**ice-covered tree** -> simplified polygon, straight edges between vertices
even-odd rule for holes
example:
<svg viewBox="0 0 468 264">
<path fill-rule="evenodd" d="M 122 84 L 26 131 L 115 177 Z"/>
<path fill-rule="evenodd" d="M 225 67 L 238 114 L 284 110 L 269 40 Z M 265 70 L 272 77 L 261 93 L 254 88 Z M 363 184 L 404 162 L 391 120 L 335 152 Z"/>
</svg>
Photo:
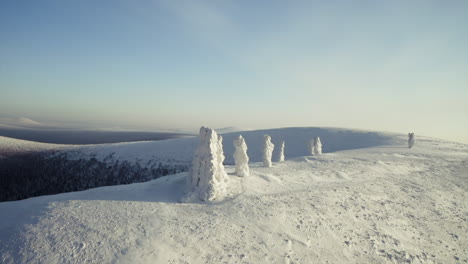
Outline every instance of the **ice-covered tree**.
<svg viewBox="0 0 468 264">
<path fill-rule="evenodd" d="M 408 136 L 409 137 L 408 140 L 408 147 L 411 148 L 414 146 L 414 140 L 415 142 L 414 133 L 409 133 Z"/>
<path fill-rule="evenodd" d="M 249 168 L 248 161 L 249 163 L 249 158 L 247 154 L 247 149 L 248 149 L 244 139 L 241 135 L 234 140 L 233 144 L 235 148 L 234 155 L 235 165 L 235 169 L 238 176 L 245 177 L 249 176 Z"/>
<path fill-rule="evenodd" d="M 281 162 L 283 162 L 285 159 L 284 151 L 285 147 L 285 141 L 283 140 L 280 146 L 279 153 L 278 161 Z"/>
<path fill-rule="evenodd" d="M 322 144 L 319 137 L 315 137 L 314 140 L 314 153 L 315 155 L 319 155 L 322 154 Z"/>
<path fill-rule="evenodd" d="M 272 154 L 274 149 L 274 145 L 271 141 L 271 137 L 268 135 L 264 135 L 263 155 L 263 163 L 265 167 L 271 167 L 272 165 Z"/>
<path fill-rule="evenodd" d="M 218 135 L 217 148 L 217 157 L 220 170 L 221 173 L 224 174 L 222 177 L 226 183 L 227 183 L 229 179 L 224 167 L 223 163 L 225 159 L 225 157 L 223 149 L 223 137 L 220 135 Z"/>
<path fill-rule="evenodd" d="M 191 190 L 189 197 L 197 198 L 203 201 L 212 201 L 225 195 L 226 191 L 227 175 L 222 164 L 224 157 L 222 154 L 222 146 L 219 142 L 218 134 L 213 129 L 202 127 L 200 130 L 199 140 L 197 148 L 192 162 L 192 166 L 189 172 L 189 178 Z"/>
<path fill-rule="evenodd" d="M 316 140 L 312 139 L 309 141 L 309 149 L 310 155 L 315 155 L 315 151 L 314 142 Z"/>
</svg>

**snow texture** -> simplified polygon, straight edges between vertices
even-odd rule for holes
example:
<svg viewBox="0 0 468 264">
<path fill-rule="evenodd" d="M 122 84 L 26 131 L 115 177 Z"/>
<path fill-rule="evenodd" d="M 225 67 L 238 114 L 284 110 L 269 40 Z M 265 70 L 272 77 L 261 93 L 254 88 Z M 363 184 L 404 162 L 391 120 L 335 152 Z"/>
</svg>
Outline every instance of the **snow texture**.
<svg viewBox="0 0 468 264">
<path fill-rule="evenodd" d="M 284 139 L 281 143 L 279 153 L 278 162 L 283 162 L 285 159 L 284 151 L 285 147 L 285 142 Z"/>
<path fill-rule="evenodd" d="M 226 193 L 227 177 L 223 164 L 224 158 L 222 147 L 222 140 L 215 131 L 209 128 L 202 127 L 200 130 L 199 141 L 193 160 L 189 175 L 191 192 L 185 201 L 189 201 L 195 198 L 197 198 L 203 201 L 212 201 L 223 197 Z"/>
<path fill-rule="evenodd" d="M 414 133 L 409 133 L 408 136 L 409 137 L 408 140 L 408 147 L 411 148 L 414 146 L 414 140 L 415 142 Z"/>
<path fill-rule="evenodd" d="M 271 137 L 268 135 L 264 135 L 263 155 L 263 163 L 264 167 L 271 167 L 272 165 L 272 154 L 274 149 L 274 145 L 271 141 Z"/>
<path fill-rule="evenodd" d="M 322 153 L 322 144 L 320 140 L 320 137 L 315 137 L 314 140 L 314 154 L 317 155 L 321 155 Z"/>
<path fill-rule="evenodd" d="M 241 177 L 248 177 L 249 175 L 249 158 L 247 154 L 248 147 L 247 146 L 244 139 L 240 134 L 233 142 L 233 144 L 235 148 L 234 152 L 235 170 L 237 175 Z"/>
</svg>

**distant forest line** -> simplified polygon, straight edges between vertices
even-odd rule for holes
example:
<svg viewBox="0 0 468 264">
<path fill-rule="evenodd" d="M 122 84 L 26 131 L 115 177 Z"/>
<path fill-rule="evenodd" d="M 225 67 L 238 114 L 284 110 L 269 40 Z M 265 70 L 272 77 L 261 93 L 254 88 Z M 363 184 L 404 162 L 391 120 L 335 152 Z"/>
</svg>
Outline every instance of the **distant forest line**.
<svg viewBox="0 0 468 264">
<path fill-rule="evenodd" d="M 101 160 L 97 159 L 94 155 L 77 159 L 70 157 L 67 152 L 26 152 L 7 155 L 0 159 L 0 202 L 18 200 L 36 196 L 55 194 L 66 192 L 79 191 L 104 186 L 127 184 L 147 181 L 164 176 L 178 173 L 188 171 L 190 165 L 176 162 L 163 162 L 155 160 L 149 162 L 143 163 L 136 161 L 132 162 L 115 159 L 112 154 Z"/>
</svg>

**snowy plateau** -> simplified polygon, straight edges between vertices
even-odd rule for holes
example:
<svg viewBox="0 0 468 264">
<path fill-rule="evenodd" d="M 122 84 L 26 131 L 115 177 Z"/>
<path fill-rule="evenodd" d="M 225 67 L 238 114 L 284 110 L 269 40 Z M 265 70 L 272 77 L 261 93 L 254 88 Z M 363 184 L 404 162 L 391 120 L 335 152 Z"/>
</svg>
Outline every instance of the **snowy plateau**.
<svg viewBox="0 0 468 264">
<path fill-rule="evenodd" d="M 185 195 L 188 172 L 165 176 L 146 182 L 102 187 L 0 203 L 0 263 L 444 263 L 468 263 L 468 145 L 416 135 L 413 149 L 408 148 L 408 135 L 367 131 L 327 128 L 283 128 L 228 133 L 222 134 L 225 159 L 224 165 L 229 178 L 226 197 L 209 202 L 195 201 L 180 203 L 181 198 Z M 104 162 L 109 155 L 118 160 L 142 164 L 163 163 L 190 164 L 197 145 L 197 136 L 159 141 L 78 146 L 43 144 L 0 137 L 0 147 L 4 153 L 46 151 L 68 152 L 73 157 L 88 155 Z M 250 174 L 240 178 L 235 174 L 233 142 L 239 135 L 243 136 L 248 147 Z M 279 146 L 285 141 L 284 162 L 278 162 L 280 147 L 273 149 L 272 167 L 264 167 L 262 161 L 263 136 L 269 134 L 274 145 Z M 323 144 L 323 154 L 310 156 L 309 141 L 318 136 Z"/>
</svg>

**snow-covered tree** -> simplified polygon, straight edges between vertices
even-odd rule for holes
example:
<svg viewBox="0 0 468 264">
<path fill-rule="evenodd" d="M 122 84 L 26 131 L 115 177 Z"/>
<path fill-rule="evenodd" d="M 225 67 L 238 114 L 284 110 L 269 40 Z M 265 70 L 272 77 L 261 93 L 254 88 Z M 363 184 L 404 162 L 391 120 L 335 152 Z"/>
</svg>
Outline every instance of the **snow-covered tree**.
<svg viewBox="0 0 468 264">
<path fill-rule="evenodd" d="M 284 151 L 285 147 L 285 141 L 283 140 L 280 146 L 279 155 L 278 161 L 281 162 L 283 162 L 285 159 Z"/>
<path fill-rule="evenodd" d="M 319 155 L 322 154 L 322 144 L 319 137 L 315 137 L 314 140 L 314 153 L 315 155 Z"/>
<path fill-rule="evenodd" d="M 223 143 L 223 137 L 220 135 L 218 135 L 217 148 L 217 154 L 218 162 L 220 170 L 221 173 L 224 174 L 222 177 L 227 184 L 229 179 L 224 167 L 223 163 L 225 159 L 224 151 L 223 150 L 223 146 L 222 141 Z"/>
<path fill-rule="evenodd" d="M 268 135 L 264 135 L 263 157 L 263 163 L 265 167 L 270 167 L 272 166 L 272 162 L 271 160 L 272 158 L 272 154 L 274 149 L 274 145 L 271 141 L 271 137 Z"/>
<path fill-rule="evenodd" d="M 408 140 L 408 147 L 411 148 L 414 146 L 414 140 L 415 142 L 414 133 L 409 133 L 408 136 L 409 137 Z"/>
<path fill-rule="evenodd" d="M 226 191 L 227 174 L 224 170 L 224 166 L 222 166 L 222 162 L 224 159 L 224 155 L 222 155 L 222 145 L 220 145 L 218 136 L 216 132 L 209 128 L 202 127 L 200 130 L 199 141 L 192 163 L 192 166 L 189 173 L 189 178 L 192 191 L 189 197 L 195 197 L 204 201 L 211 201 L 216 199 L 225 195 Z"/>
<path fill-rule="evenodd" d="M 235 169 L 238 176 L 245 177 L 249 176 L 249 168 L 248 161 L 249 163 L 249 158 L 247 154 L 247 149 L 248 149 L 244 139 L 241 135 L 234 140 L 233 144 L 235 148 L 234 155 L 235 165 Z"/>
<path fill-rule="evenodd" d="M 316 140 L 312 139 L 309 141 L 309 149 L 310 155 L 315 155 L 315 151 L 314 142 Z"/>
</svg>

